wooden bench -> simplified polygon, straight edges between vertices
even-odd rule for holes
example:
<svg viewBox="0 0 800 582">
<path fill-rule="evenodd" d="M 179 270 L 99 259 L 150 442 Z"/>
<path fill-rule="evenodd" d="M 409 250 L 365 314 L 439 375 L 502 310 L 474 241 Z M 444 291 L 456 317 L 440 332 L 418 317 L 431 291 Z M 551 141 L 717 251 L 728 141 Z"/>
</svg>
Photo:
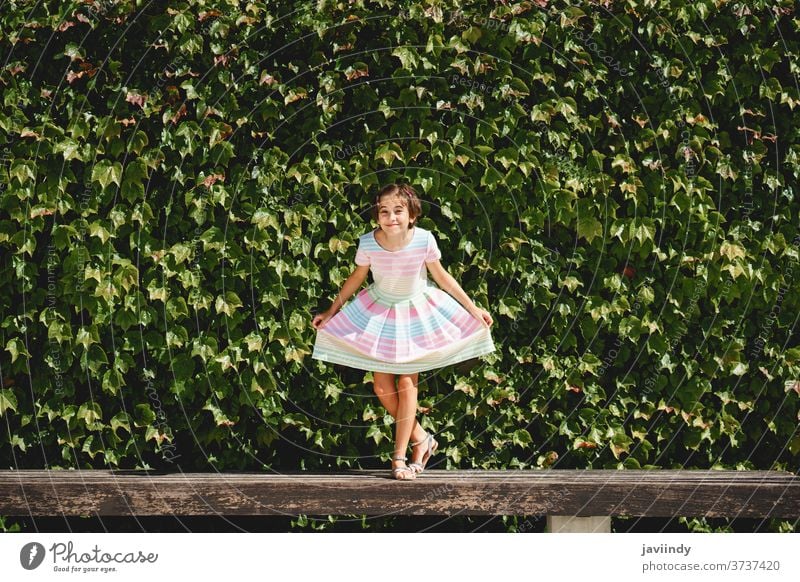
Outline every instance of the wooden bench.
<svg viewBox="0 0 800 582">
<path fill-rule="evenodd" d="M 404 483 L 390 479 L 387 470 L 357 470 L 332 473 L 293 472 L 280 474 L 231 472 L 219 473 L 164 473 L 141 471 L 85 470 L 0 470 L 0 516 L 45 516 L 250 515 L 504 515 L 547 516 L 547 532 L 609 532 L 612 516 L 644 517 L 800 518 L 800 477 L 791 473 L 768 471 L 698 470 L 432 470 Z"/>
</svg>

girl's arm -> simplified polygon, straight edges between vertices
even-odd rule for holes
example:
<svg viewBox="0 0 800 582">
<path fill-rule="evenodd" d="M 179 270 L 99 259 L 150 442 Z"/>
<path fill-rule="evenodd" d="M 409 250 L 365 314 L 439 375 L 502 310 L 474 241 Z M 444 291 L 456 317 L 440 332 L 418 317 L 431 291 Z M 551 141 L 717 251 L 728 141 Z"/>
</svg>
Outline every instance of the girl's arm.
<svg viewBox="0 0 800 582">
<path fill-rule="evenodd" d="M 370 265 L 364 266 L 357 266 L 353 273 L 350 275 L 343 285 L 341 290 L 328 309 L 324 312 L 315 316 L 312 321 L 312 325 L 318 329 L 322 326 L 332 317 L 336 314 L 347 301 L 362 285 L 366 279 L 370 269 Z"/>
<path fill-rule="evenodd" d="M 491 326 L 493 320 L 488 312 L 478 307 L 474 303 L 464 291 L 459 284 L 444 268 L 439 260 L 426 262 L 426 267 L 439 288 L 451 295 L 462 304 L 469 313 L 489 326 Z"/>
</svg>

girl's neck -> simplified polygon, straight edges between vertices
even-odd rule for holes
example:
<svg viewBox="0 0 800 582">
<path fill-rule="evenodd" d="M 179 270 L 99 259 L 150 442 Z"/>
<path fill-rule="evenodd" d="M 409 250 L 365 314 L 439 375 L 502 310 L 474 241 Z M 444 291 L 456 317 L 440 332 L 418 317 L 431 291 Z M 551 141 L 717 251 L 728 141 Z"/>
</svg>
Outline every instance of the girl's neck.
<svg viewBox="0 0 800 582">
<path fill-rule="evenodd" d="M 400 233 L 393 238 L 388 235 L 380 226 L 376 230 L 376 235 L 379 230 L 382 237 L 390 247 L 396 247 L 385 249 L 390 251 L 397 250 L 404 247 L 409 241 L 411 233 L 414 229 L 414 225 L 410 225 L 404 232 Z M 384 242 L 383 246 L 388 246 Z"/>
</svg>

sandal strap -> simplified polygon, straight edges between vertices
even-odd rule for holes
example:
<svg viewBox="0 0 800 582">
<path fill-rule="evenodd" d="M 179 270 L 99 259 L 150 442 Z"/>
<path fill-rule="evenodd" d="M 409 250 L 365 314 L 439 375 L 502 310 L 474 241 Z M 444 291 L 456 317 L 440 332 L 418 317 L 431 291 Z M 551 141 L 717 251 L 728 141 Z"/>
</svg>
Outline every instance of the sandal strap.
<svg viewBox="0 0 800 582">
<path fill-rule="evenodd" d="M 391 458 L 393 459 L 391 460 L 403 460 L 403 461 L 407 460 L 407 456 L 396 456 Z"/>
<path fill-rule="evenodd" d="M 426 437 L 425 437 L 420 441 L 416 442 L 412 442 L 411 441 L 410 446 L 415 446 L 426 443 L 428 440 L 432 438 L 432 434 L 426 433 Z"/>
</svg>

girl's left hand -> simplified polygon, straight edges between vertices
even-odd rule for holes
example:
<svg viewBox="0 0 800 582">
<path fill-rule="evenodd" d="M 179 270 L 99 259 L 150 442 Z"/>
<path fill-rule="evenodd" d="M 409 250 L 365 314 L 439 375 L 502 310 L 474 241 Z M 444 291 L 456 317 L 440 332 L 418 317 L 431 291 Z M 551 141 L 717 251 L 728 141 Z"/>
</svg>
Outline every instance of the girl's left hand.
<svg viewBox="0 0 800 582">
<path fill-rule="evenodd" d="M 471 314 L 477 319 L 484 323 L 487 327 L 491 327 L 493 320 L 489 313 L 487 311 L 480 308 L 476 308 L 475 310 L 471 311 Z"/>
</svg>

